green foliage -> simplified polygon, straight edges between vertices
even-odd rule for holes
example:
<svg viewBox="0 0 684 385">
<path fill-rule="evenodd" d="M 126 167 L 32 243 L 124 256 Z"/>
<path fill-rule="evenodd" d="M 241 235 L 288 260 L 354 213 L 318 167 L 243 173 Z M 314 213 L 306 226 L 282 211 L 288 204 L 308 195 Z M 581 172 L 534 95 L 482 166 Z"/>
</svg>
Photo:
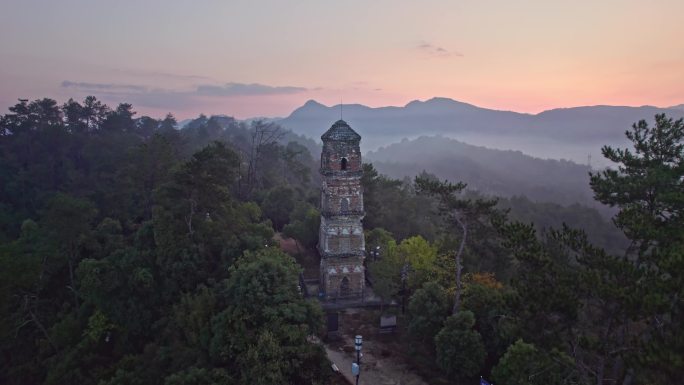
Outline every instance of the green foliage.
<svg viewBox="0 0 684 385">
<path fill-rule="evenodd" d="M 104 338 L 115 327 L 106 317 L 106 316 L 99 311 L 96 311 L 89 319 L 87 328 L 84 332 L 84 337 L 86 337 L 92 341 L 99 341 Z"/>
<path fill-rule="evenodd" d="M 591 186 L 598 201 L 620 208 L 614 219 L 615 224 L 623 230 L 632 243 L 627 255 L 629 262 L 627 268 L 631 268 L 636 279 L 629 282 L 630 294 L 627 298 L 639 311 L 635 318 L 649 326 L 643 331 L 644 337 L 640 339 L 642 352 L 634 358 L 638 363 L 651 369 L 641 374 L 645 381 L 676 381 L 684 368 L 681 352 L 684 348 L 684 339 L 680 331 L 684 318 L 684 303 L 680 300 L 684 295 L 684 175 L 684 119 L 674 120 L 663 115 L 655 115 L 655 126 L 651 127 L 643 120 L 633 125 L 631 131 L 626 131 L 626 136 L 632 143 L 634 149 L 617 149 L 607 146 L 602 149 L 603 155 L 618 167 L 591 175 Z"/>
<path fill-rule="evenodd" d="M 651 127 L 643 120 L 633 125 L 632 131 L 626 131 L 626 136 L 633 144 L 635 150 L 617 149 L 607 146 L 602 148 L 603 155 L 619 167 L 615 169 L 608 169 L 600 173 L 591 175 L 591 185 L 597 200 L 610 205 L 619 207 L 620 211 L 615 218 L 615 223 L 622 229 L 630 239 L 642 243 L 642 258 L 646 257 L 643 253 L 651 242 L 666 241 L 681 241 L 682 237 L 684 194 L 682 187 L 684 172 L 684 120 L 680 119 L 676 121 L 663 115 L 655 115 L 655 127 Z"/>
<path fill-rule="evenodd" d="M 545 351 L 565 351 L 573 353 L 571 381 L 586 383 L 603 381 L 609 376 L 623 380 L 658 381 L 675 378 L 682 364 L 675 351 L 680 351 L 682 345 L 675 326 L 681 323 L 681 283 L 682 224 L 680 217 L 682 170 L 682 122 L 656 116 L 656 128 L 649 128 L 645 122 L 637 123 L 627 135 L 634 143 L 635 151 L 604 148 L 604 154 L 619 166 L 592 176 L 592 186 L 598 200 L 621 208 L 615 222 L 633 242 L 625 255 L 614 255 L 592 245 L 586 233 L 566 227 L 538 233 L 533 225 L 509 222 L 488 201 L 468 199 L 460 190 L 464 186 L 438 182 L 433 178 L 417 178 L 418 189 L 437 197 L 446 224 L 458 235 L 457 223 L 469 231 L 465 254 L 465 271 L 492 271 L 510 281 L 512 290 L 501 296 L 490 287 L 467 284 L 463 305 L 478 313 L 477 329 L 482 333 L 491 358 L 498 356 L 505 345 L 515 335 L 523 337 Z M 516 269 L 502 272 L 490 264 L 498 260 Z M 442 249 L 455 249 L 457 237 L 442 240 Z M 483 262 L 473 266 L 473 255 Z M 437 265 L 449 266 L 438 257 Z M 612 247 L 611 251 L 619 251 L 621 247 Z M 544 221 L 536 219 L 538 227 Z"/>
<path fill-rule="evenodd" d="M 397 251 L 397 243 L 390 237 L 387 241 L 380 246 L 381 254 L 378 259 L 368 262 L 368 268 L 373 284 L 374 293 L 378 295 L 383 301 L 387 301 L 397 295 L 401 287 L 401 272 L 404 265 L 404 260 Z M 385 231 L 384 235 L 390 234 Z M 379 239 L 375 242 L 381 242 Z"/>
<path fill-rule="evenodd" d="M 556 350 L 549 352 L 541 351 L 532 344 L 528 344 L 519 340 L 510 346 L 492 371 L 492 378 L 495 383 L 506 385 L 520 385 L 577 384 L 579 379 L 575 370 L 575 364 L 570 357 Z"/>
<path fill-rule="evenodd" d="M 247 253 L 234 264 L 225 288 L 227 307 L 212 319 L 212 337 L 210 349 L 211 358 L 218 366 L 235 365 L 244 383 L 274 384 L 279 383 L 308 383 L 323 376 L 324 354 L 321 347 L 308 342 L 307 337 L 318 332 L 322 325 L 322 312 L 317 304 L 303 299 L 297 287 L 299 269 L 292 258 L 276 249 L 270 248 L 256 253 Z"/>
<path fill-rule="evenodd" d="M 419 193 L 431 198 L 439 216 L 437 220 L 440 225 L 440 250 L 445 253 L 460 255 L 461 263 L 466 271 L 475 272 L 485 271 L 492 272 L 502 280 L 507 280 L 511 274 L 511 261 L 506 252 L 501 246 L 500 237 L 496 229 L 497 224 L 505 221 L 506 213 L 497 208 L 498 200 L 494 198 L 485 198 L 479 195 L 465 191 L 466 185 L 462 183 L 452 183 L 448 181 L 440 181 L 425 172 L 415 178 L 416 189 Z"/>
<path fill-rule="evenodd" d="M 295 207 L 294 192 L 292 189 L 284 186 L 278 186 L 268 191 L 262 204 L 262 208 L 265 216 L 271 220 L 275 229 L 279 231 L 288 223 L 291 213 Z"/>
<path fill-rule="evenodd" d="M 185 370 L 173 374 L 165 378 L 164 385 L 229 385 L 237 383 L 227 374 L 225 370 L 219 369 L 211 369 L 192 367 Z"/>
<path fill-rule="evenodd" d="M 320 212 L 313 206 L 304 202 L 298 202 L 290 214 L 290 223 L 283 227 L 283 234 L 288 237 L 295 239 L 297 245 L 301 244 L 306 248 L 312 249 L 318 242 L 318 235 L 320 223 Z"/>
<path fill-rule="evenodd" d="M 416 236 L 405 239 L 398 245 L 385 230 L 377 228 L 369 232 L 373 236 L 370 240 L 380 247 L 380 256 L 377 260 L 369 262 L 369 269 L 373 282 L 373 288 L 375 293 L 385 300 L 390 299 L 398 294 L 399 290 L 402 286 L 402 271 L 405 270 L 406 288 L 413 289 L 421 287 L 423 283 L 430 281 L 436 273 L 435 261 L 437 257 L 437 248 L 433 246 L 426 240 L 420 236 Z"/>
<path fill-rule="evenodd" d="M 463 308 L 474 313 L 476 321 L 476 328 L 482 337 L 488 356 L 495 359 L 502 355 L 514 336 L 519 334 L 518 325 L 514 318 L 514 312 L 509 307 L 512 294 L 510 288 L 504 288 L 502 284 L 489 285 L 471 279 L 465 286 L 463 294 Z"/>
<path fill-rule="evenodd" d="M 269 297 L 263 297 L 258 309 L 243 303 L 238 313 L 235 288 L 240 272 L 231 267 L 237 257 L 264 248 L 274 235 L 270 223 L 262 220 L 262 207 L 246 198 L 265 196 L 264 189 L 310 180 L 311 158 L 304 146 L 272 143 L 260 149 L 259 183 L 248 197 L 241 193 L 250 127 L 231 119 L 210 118 L 191 129 L 178 131 L 172 114 L 161 120 L 137 116 L 131 106 L 125 103 L 112 110 L 92 96 L 81 102 L 70 100 L 61 107 L 53 100 L 22 101 L 0 118 L 0 254 L 0 357 L 0 383 L 7 384 L 179 384 L 250 383 L 259 370 L 257 361 L 269 368 L 284 367 L 278 378 L 294 383 L 320 383 L 326 379 L 327 362 L 320 348 L 305 339 L 320 325 L 320 310 L 300 297 L 296 289 L 298 267 L 280 254 L 266 258 L 274 264 L 262 265 L 265 277 L 278 278 L 292 290 L 272 309 Z M 225 361 L 214 361 L 214 352 L 226 348 L 217 344 L 231 327 L 213 327 L 228 310 L 247 316 L 251 311 L 265 314 L 249 340 L 244 337 Z M 302 202 L 309 199 L 310 184 L 298 189 L 297 207 L 306 207 L 293 215 L 312 229 L 314 212 Z M 266 376 L 261 383 L 279 382 Z"/>
<path fill-rule="evenodd" d="M 512 297 L 510 306 L 517 308 L 516 314 L 524 326 L 523 335 L 526 339 L 547 347 L 560 343 L 561 334 L 569 330 L 578 317 L 579 299 L 578 282 L 575 275 L 575 270 L 570 267 L 563 254 L 558 252 L 560 245 L 552 237 L 548 237 L 543 241 L 539 239 L 533 226 L 519 223 L 512 223 L 502 226 L 501 230 L 504 235 L 504 247 L 511 251 L 517 262 L 517 274 L 511 283 L 518 297 Z"/>
<path fill-rule="evenodd" d="M 534 202 L 522 195 L 509 198 L 501 198 L 498 206 L 507 210 L 509 218 L 526 224 L 533 223 L 538 232 L 561 228 L 565 224 L 572 228 L 580 228 L 584 230 L 592 244 L 603 248 L 611 254 L 623 254 L 629 245 L 629 240 L 615 225 L 597 210 L 578 204 L 573 204 L 568 206 L 547 202 Z"/>
<path fill-rule="evenodd" d="M 21 101 L 0 118 L 0 320 L 0 384 L 54 383 L 105 384 L 325 383 L 330 370 L 322 348 L 307 341 L 320 330 L 322 314 L 317 304 L 303 300 L 297 288 L 299 268 L 293 260 L 270 246 L 274 226 L 310 249 L 316 242 L 318 227 L 316 162 L 308 151 L 317 145 L 264 122 L 245 124 L 228 117 L 200 117 L 180 131 L 172 114 L 161 120 L 140 116 L 125 102 L 112 110 L 92 96 L 81 102 L 70 100 L 60 107 L 54 100 Z M 563 208 L 515 199 L 508 200 L 513 215 L 535 224 L 510 223 L 495 201 L 465 190 L 464 184 L 443 183 L 425 173 L 413 183 L 381 177 L 371 165 L 364 165 L 365 223 L 369 251 L 380 245 L 380 260 L 367 260 L 376 293 L 386 300 L 398 295 L 403 267 L 408 266 L 408 287 L 415 291 L 409 304 L 408 334 L 412 348 L 439 365 L 449 377 L 470 378 L 498 363 L 493 372 L 497 383 L 601 383 L 609 380 L 639 383 L 676 383 L 682 370 L 682 321 L 684 226 L 682 222 L 683 122 L 657 115 L 655 128 L 639 121 L 627 135 L 635 150 L 604 148 L 604 154 L 618 166 L 590 177 L 597 200 L 620 209 L 614 221 L 633 243 L 624 255 L 614 232 L 608 231 L 593 211 L 574 206 Z M 448 318 L 456 266 L 453 256 L 464 239 L 462 228 L 468 228 L 462 256 L 464 271 L 463 310 Z M 589 234 L 564 226 L 563 222 L 585 228 Z"/>
<path fill-rule="evenodd" d="M 435 336 L 442 327 L 450 309 L 450 302 L 443 288 L 437 284 L 432 282 L 427 282 L 422 289 L 417 289 L 410 299 L 408 308 L 410 319 L 407 330 L 410 337 L 415 340 L 432 347 Z"/>
<path fill-rule="evenodd" d="M 371 230 L 365 231 L 365 235 L 366 251 L 369 253 L 377 251 L 382 255 L 384 252 L 383 248 L 391 241 L 394 241 L 393 235 L 388 231 L 380 227 L 376 227 Z"/>
<path fill-rule="evenodd" d="M 435 216 L 431 211 L 432 206 L 429 200 L 423 196 L 417 195 L 410 181 L 394 180 L 378 174 L 372 164 L 364 164 L 361 182 L 364 193 L 364 208 L 366 212 L 364 219 L 364 226 L 367 231 L 376 228 L 382 228 L 393 234 L 399 240 L 416 235 L 420 235 L 429 240 L 434 240 L 437 233 L 437 228 L 434 220 Z"/>
<path fill-rule="evenodd" d="M 437 248 L 431 244 L 421 236 L 415 236 L 403 240 L 398 246 L 394 252 L 397 259 L 405 261 L 409 267 L 408 281 L 409 287 L 414 288 L 421 287 L 423 283 L 431 281 L 434 279 L 435 262 L 437 258 Z"/>
<path fill-rule="evenodd" d="M 474 376 L 479 373 L 483 365 L 486 354 L 482 339 L 478 332 L 472 329 L 475 323 L 475 319 L 473 313 L 468 311 L 462 311 L 457 314 L 448 317 L 443 327 L 435 337 L 436 355 L 437 364 L 449 377 L 469 378 Z"/>
</svg>

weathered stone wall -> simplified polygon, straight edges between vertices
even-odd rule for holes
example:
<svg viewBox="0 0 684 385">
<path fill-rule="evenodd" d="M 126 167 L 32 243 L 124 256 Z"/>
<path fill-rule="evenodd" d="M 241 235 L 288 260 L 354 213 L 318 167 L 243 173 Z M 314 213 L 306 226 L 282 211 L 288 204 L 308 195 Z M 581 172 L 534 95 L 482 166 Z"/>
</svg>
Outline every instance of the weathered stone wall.
<svg viewBox="0 0 684 385">
<path fill-rule="evenodd" d="M 321 281 L 323 284 L 327 298 L 350 297 L 358 296 L 363 292 L 365 284 L 365 280 L 363 260 L 357 257 L 355 258 L 340 258 L 328 259 L 325 265 L 321 265 Z M 344 278 L 347 278 L 349 284 L 346 288 L 341 286 Z"/>
<path fill-rule="evenodd" d="M 362 189 L 359 177 L 326 176 L 323 182 L 322 189 L 321 204 L 322 212 L 327 213 L 344 215 L 350 212 L 360 213 L 364 211 Z M 346 207 L 346 210 L 342 210 Z"/>
<path fill-rule="evenodd" d="M 338 256 L 365 255 L 365 244 L 363 230 L 361 223 L 361 219 L 357 216 L 323 216 L 321 219 L 321 224 L 319 232 L 319 250 L 323 256 Z"/>
<path fill-rule="evenodd" d="M 324 148 L 321 154 L 321 170 L 332 171 L 342 171 L 342 158 L 346 159 L 346 171 L 362 171 L 362 163 L 359 142 L 356 142 L 334 142 L 324 143 Z"/>
</svg>

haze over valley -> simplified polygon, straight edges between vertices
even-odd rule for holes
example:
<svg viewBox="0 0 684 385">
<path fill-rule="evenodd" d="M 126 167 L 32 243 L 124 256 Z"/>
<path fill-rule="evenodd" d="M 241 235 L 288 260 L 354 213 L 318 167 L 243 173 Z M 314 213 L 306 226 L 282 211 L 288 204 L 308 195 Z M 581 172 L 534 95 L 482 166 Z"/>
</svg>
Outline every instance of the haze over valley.
<svg viewBox="0 0 684 385">
<path fill-rule="evenodd" d="M 623 133 L 632 125 L 643 118 L 652 121 L 654 114 L 663 113 L 673 117 L 684 116 L 681 106 L 665 108 L 649 106 L 636 107 L 618 106 L 591 106 L 553 109 L 536 114 L 530 114 L 488 109 L 446 98 L 433 98 L 425 101 L 413 101 L 402 107 L 383 107 L 373 108 L 358 104 L 348 104 L 329 106 L 310 100 L 283 119 L 274 119 L 283 126 L 295 132 L 318 140 L 321 129 L 341 116 L 363 134 L 362 151 L 367 152 L 396 143 L 405 138 L 414 139 L 423 136 L 441 136 L 454 139 L 464 143 L 496 149 L 520 151 L 537 158 L 564 159 L 587 165 L 590 153 L 593 167 L 602 167 L 606 165 L 600 150 L 603 145 L 615 145 L 624 146 L 627 141 Z"/>
</svg>

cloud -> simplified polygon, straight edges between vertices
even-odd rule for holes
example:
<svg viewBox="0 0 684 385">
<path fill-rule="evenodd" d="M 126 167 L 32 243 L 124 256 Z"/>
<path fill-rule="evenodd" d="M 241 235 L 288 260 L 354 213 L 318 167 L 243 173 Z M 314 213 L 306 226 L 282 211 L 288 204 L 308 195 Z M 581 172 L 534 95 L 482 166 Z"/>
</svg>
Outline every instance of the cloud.
<svg viewBox="0 0 684 385">
<path fill-rule="evenodd" d="M 443 58 L 454 57 L 461 57 L 465 56 L 461 53 L 456 51 L 450 51 L 440 46 L 437 46 L 424 41 L 419 43 L 416 47 L 422 53 L 430 56 Z"/>
<path fill-rule="evenodd" d="M 217 99 L 235 97 L 281 95 L 293 94 L 308 91 L 308 88 L 288 86 L 272 86 L 260 84 L 227 83 L 223 85 L 212 85 L 208 84 L 179 89 L 172 89 L 154 88 L 142 85 L 79 82 L 66 80 L 61 83 L 61 87 L 79 92 L 85 95 L 93 95 L 107 101 L 120 102 L 124 101 L 143 107 L 176 109 L 202 105 L 209 98 Z"/>
<path fill-rule="evenodd" d="M 290 86 L 271 86 L 254 83 L 250 84 L 236 83 L 228 83 L 222 86 L 212 85 L 201 85 L 197 87 L 197 94 L 205 96 L 248 96 L 271 95 L 293 94 L 307 91 L 307 88 Z"/>
<path fill-rule="evenodd" d="M 65 81 L 61 82 L 61 87 L 66 88 L 71 88 L 78 89 L 84 91 L 94 91 L 127 92 L 143 92 L 147 90 L 147 88 L 143 86 L 137 85 L 132 85 L 104 83 L 96 83 Z"/>
</svg>

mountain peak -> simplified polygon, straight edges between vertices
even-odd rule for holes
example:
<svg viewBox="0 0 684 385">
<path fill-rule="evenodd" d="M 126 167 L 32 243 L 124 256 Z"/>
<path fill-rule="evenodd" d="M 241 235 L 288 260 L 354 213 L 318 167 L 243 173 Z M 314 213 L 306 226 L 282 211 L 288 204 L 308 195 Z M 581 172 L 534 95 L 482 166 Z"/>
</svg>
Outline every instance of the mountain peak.
<svg viewBox="0 0 684 385">
<path fill-rule="evenodd" d="M 324 105 L 312 99 L 309 100 L 305 102 L 305 104 L 301 107 L 325 107 Z"/>
<path fill-rule="evenodd" d="M 424 101 L 414 100 L 405 105 L 405 108 L 413 108 L 426 107 L 436 109 L 442 109 L 465 108 L 479 108 L 471 104 L 455 100 L 450 98 L 444 97 L 434 97 Z"/>
</svg>

